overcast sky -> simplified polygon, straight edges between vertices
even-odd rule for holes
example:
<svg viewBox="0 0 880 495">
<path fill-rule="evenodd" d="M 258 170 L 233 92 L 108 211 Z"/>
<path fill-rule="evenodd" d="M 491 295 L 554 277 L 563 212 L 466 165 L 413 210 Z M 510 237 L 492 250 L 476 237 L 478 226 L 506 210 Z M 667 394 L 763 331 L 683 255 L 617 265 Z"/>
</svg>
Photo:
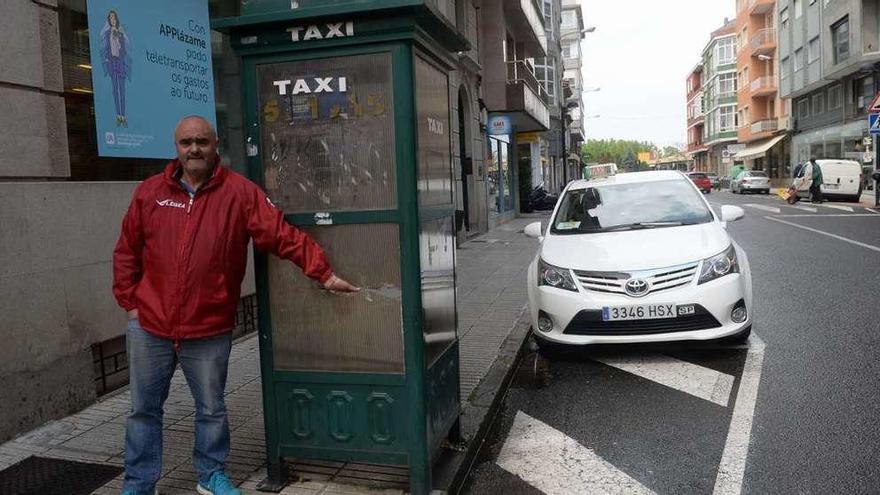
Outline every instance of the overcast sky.
<svg viewBox="0 0 880 495">
<path fill-rule="evenodd" d="M 600 87 L 600 91 L 584 93 L 585 112 L 587 116 L 598 114 L 599 118 L 591 118 L 585 121 L 587 138 L 619 138 L 651 141 L 661 146 L 686 143 L 686 76 L 700 59 L 700 53 L 709 39 L 710 32 L 722 26 L 725 18 L 735 18 L 735 0 L 581 0 L 585 26 L 596 26 L 596 32 L 587 35 L 582 43 L 584 84 L 585 89 Z"/>
</svg>

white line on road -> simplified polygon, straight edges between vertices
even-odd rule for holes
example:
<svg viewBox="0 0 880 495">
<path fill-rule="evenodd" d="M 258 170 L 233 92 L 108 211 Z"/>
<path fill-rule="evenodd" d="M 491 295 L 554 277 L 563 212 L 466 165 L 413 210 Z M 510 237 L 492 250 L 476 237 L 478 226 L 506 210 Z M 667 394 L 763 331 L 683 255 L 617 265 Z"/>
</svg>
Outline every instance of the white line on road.
<svg viewBox="0 0 880 495">
<path fill-rule="evenodd" d="M 733 376 L 700 366 L 668 356 L 656 354 L 620 357 L 593 357 L 594 360 L 663 385 L 714 403 L 726 408 L 734 381 Z"/>
<path fill-rule="evenodd" d="M 830 237 L 869 249 L 875 251 L 880 252 L 880 247 L 875 246 L 857 241 L 851 239 L 826 232 L 816 229 L 804 226 L 791 222 L 777 218 L 771 217 L 765 217 L 769 220 L 789 225 L 794 227 L 813 232 Z M 846 216 L 857 216 L 854 214 L 852 215 L 843 215 Z"/>
<path fill-rule="evenodd" d="M 853 208 L 848 206 L 837 205 L 825 204 L 821 204 L 820 206 L 828 208 L 836 209 L 845 211 L 854 212 Z"/>
<path fill-rule="evenodd" d="M 524 480 L 532 486 L 549 495 L 567 495 L 575 493 L 606 494 L 654 494 L 651 490 L 600 457 L 592 450 L 580 444 L 560 431 L 518 410 L 506 440 L 496 461 L 500 467 Z"/>
<path fill-rule="evenodd" d="M 865 210 L 869 211 L 875 214 L 876 214 L 880 213 L 876 210 L 871 208 L 867 208 L 866 206 Z"/>
<path fill-rule="evenodd" d="M 750 207 L 756 209 L 762 210 L 775 213 L 780 213 L 780 209 L 776 207 L 772 207 L 763 205 L 753 204 L 749 203 L 751 204 L 744 204 L 744 206 Z"/>
<path fill-rule="evenodd" d="M 754 332 L 749 339 L 750 344 L 741 378 L 736 401 L 725 446 L 719 468 L 713 493 L 715 495 L 737 495 L 741 493 L 746 461 L 748 455 L 750 438 L 761 375 L 765 344 Z"/>
<path fill-rule="evenodd" d="M 802 206 L 790 206 L 793 208 L 798 209 L 803 211 L 807 211 L 813 213 L 817 213 L 819 209 L 810 207 Z"/>
</svg>

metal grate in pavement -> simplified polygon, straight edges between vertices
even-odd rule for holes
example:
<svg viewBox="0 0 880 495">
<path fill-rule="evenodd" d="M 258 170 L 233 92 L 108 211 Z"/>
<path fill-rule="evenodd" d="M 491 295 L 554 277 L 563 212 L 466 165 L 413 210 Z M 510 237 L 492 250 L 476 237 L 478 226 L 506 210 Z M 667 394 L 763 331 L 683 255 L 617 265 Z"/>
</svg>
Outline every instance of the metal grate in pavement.
<svg viewBox="0 0 880 495">
<path fill-rule="evenodd" d="M 397 489 L 406 490 L 409 482 L 408 471 L 405 466 L 401 466 L 312 460 L 286 459 L 290 483 L 306 481 L 319 481 L 334 482 L 343 484 L 364 486 L 376 489 Z"/>
<path fill-rule="evenodd" d="M 7 495 L 37 495 L 61 493 L 72 495 L 89 494 L 114 478 L 122 472 L 122 467 L 99 464 L 94 464 L 65 460 L 32 456 L 0 472 L 0 494 Z"/>
</svg>

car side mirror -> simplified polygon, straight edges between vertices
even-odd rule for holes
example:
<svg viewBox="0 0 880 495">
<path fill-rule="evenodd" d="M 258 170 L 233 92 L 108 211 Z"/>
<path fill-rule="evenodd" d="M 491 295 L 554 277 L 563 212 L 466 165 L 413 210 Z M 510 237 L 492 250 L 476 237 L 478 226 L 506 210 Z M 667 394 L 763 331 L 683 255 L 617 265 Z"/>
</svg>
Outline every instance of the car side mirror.
<svg viewBox="0 0 880 495">
<path fill-rule="evenodd" d="M 730 205 L 723 205 L 721 208 L 721 221 L 726 223 L 736 221 L 744 217 L 745 214 L 743 209 L 739 207 Z"/>
<path fill-rule="evenodd" d="M 523 232 L 526 236 L 534 238 L 541 238 L 542 234 L 541 222 L 534 222 L 529 224 L 524 228 Z"/>
</svg>

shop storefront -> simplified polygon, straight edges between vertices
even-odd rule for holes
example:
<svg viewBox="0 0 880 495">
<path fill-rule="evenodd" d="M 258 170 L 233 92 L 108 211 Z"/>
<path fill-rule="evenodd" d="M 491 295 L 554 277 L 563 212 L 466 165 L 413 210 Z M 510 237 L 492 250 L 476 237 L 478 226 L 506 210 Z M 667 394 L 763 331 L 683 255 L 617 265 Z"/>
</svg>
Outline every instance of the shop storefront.
<svg viewBox="0 0 880 495">
<path fill-rule="evenodd" d="M 487 159 L 487 176 L 488 201 L 490 212 L 490 219 L 494 219 L 500 216 L 514 211 L 515 203 L 513 197 L 515 193 L 514 184 L 514 172 L 511 168 L 512 154 L 510 135 L 489 135 L 488 140 L 489 155 Z"/>
</svg>

